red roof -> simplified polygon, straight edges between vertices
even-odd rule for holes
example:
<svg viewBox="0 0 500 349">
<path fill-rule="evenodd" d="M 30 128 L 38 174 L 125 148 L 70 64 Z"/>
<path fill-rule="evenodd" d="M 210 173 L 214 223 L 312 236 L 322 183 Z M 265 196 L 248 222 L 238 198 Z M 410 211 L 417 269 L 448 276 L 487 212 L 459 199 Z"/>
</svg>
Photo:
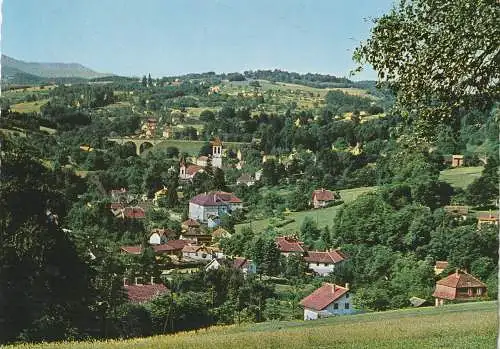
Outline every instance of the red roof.
<svg viewBox="0 0 500 349">
<path fill-rule="evenodd" d="M 332 191 L 326 190 L 322 188 L 322 189 L 317 190 L 313 191 L 312 196 L 313 201 L 315 199 L 318 201 L 331 201 L 335 200 L 335 195 Z"/>
<path fill-rule="evenodd" d="M 127 294 L 128 298 L 131 302 L 138 303 L 145 302 L 151 300 L 156 297 L 169 291 L 163 284 L 144 284 L 142 285 L 125 285 L 124 288 Z"/>
<path fill-rule="evenodd" d="M 140 219 L 145 218 L 146 214 L 144 209 L 140 207 L 125 207 L 123 211 L 123 214 L 125 218 L 127 218 Z"/>
<path fill-rule="evenodd" d="M 189 240 L 185 240 L 179 239 L 177 240 L 169 240 L 166 245 L 171 246 L 173 249 L 178 250 L 182 250 L 183 247 L 190 244 L 195 243 L 195 241 Z M 157 245 L 160 246 L 162 245 Z"/>
<path fill-rule="evenodd" d="M 122 245 L 121 250 L 127 253 L 134 254 L 140 254 L 142 251 L 142 247 L 140 246 L 123 246 Z"/>
<path fill-rule="evenodd" d="M 490 214 L 481 214 L 478 216 L 478 220 L 481 221 L 491 221 L 495 222 L 498 221 L 498 217 L 496 215 Z"/>
<path fill-rule="evenodd" d="M 197 204 L 201 206 L 217 206 L 222 205 L 228 203 L 242 203 L 242 201 L 232 193 L 218 191 L 216 192 L 211 192 L 203 194 L 200 194 L 194 197 L 190 200 L 190 204 L 191 203 Z"/>
<path fill-rule="evenodd" d="M 237 269 L 241 269 L 249 266 L 251 262 L 252 261 L 245 258 L 240 257 L 236 257 L 233 261 L 233 268 Z"/>
<path fill-rule="evenodd" d="M 190 175 L 194 175 L 198 172 L 203 169 L 203 167 L 196 165 L 191 164 L 186 167 L 186 174 Z"/>
<path fill-rule="evenodd" d="M 486 285 L 472 275 L 462 271 L 458 271 L 436 282 L 436 284 L 454 288 L 475 287 L 486 287 Z"/>
<path fill-rule="evenodd" d="M 277 237 L 275 241 L 276 241 L 277 246 L 280 251 L 285 253 L 290 252 L 305 252 L 305 250 L 303 246 L 303 242 L 298 240 L 298 238 L 291 236 L 283 236 L 281 237 Z"/>
<path fill-rule="evenodd" d="M 316 251 L 310 251 L 306 253 L 308 254 L 304 258 L 306 262 L 315 263 L 319 263 L 332 264 L 338 263 L 346 259 L 346 256 L 339 250 L 332 250 L 324 252 Z"/>
<path fill-rule="evenodd" d="M 308 296 L 301 300 L 300 304 L 306 308 L 314 309 L 319 311 L 324 309 L 333 302 L 337 300 L 349 291 L 348 289 L 335 284 L 325 283 L 323 286 L 317 289 L 312 293 Z"/>
</svg>

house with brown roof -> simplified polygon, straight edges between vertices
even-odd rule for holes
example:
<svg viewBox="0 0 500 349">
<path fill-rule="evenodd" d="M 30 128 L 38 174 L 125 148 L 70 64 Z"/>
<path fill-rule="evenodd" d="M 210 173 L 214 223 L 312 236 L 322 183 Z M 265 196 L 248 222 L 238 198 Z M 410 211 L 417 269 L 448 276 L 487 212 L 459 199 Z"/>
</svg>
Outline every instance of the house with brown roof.
<svg viewBox="0 0 500 349">
<path fill-rule="evenodd" d="M 136 276 L 134 284 L 129 284 L 126 278 L 124 279 L 124 283 L 123 287 L 127 295 L 128 301 L 135 303 L 141 303 L 149 301 L 159 296 L 168 292 L 168 288 L 164 285 L 160 283 L 154 283 L 154 279 L 152 276 L 150 284 L 142 284 L 139 280 L 143 278 L 137 277 Z"/>
<path fill-rule="evenodd" d="M 449 265 L 450 264 L 446 261 L 436 261 L 435 264 L 434 269 L 435 275 L 438 275 L 444 271 Z"/>
<path fill-rule="evenodd" d="M 213 258 L 212 254 L 207 251 L 207 250 L 204 246 L 196 245 L 187 245 L 183 247 L 182 251 L 182 255 L 183 259 L 187 260 L 202 261 L 208 262 L 212 260 Z"/>
<path fill-rule="evenodd" d="M 244 208 L 241 200 L 232 193 L 219 191 L 215 191 L 197 195 L 190 200 L 189 205 L 189 218 L 206 224 L 211 216 L 220 218 L 223 214 L 230 214 L 235 210 Z"/>
<path fill-rule="evenodd" d="M 237 179 L 236 184 L 238 185 L 242 184 L 247 186 L 251 186 L 255 184 L 255 178 L 249 174 L 248 173 L 244 173 Z"/>
<path fill-rule="evenodd" d="M 186 164 L 182 159 L 180 164 L 179 171 L 179 179 L 184 180 L 190 180 L 192 181 L 195 175 L 200 172 L 203 172 L 204 170 L 203 166 L 191 164 Z"/>
<path fill-rule="evenodd" d="M 336 198 L 335 193 L 329 190 L 327 190 L 323 188 L 316 190 L 313 191 L 311 198 L 311 203 L 314 208 L 320 208 L 325 207 L 329 204 L 334 202 Z"/>
<path fill-rule="evenodd" d="M 353 307 L 351 293 L 349 289 L 349 285 L 347 283 L 343 288 L 342 286 L 330 283 L 325 283 L 308 296 L 301 300 L 300 303 L 304 308 L 304 320 L 314 320 L 319 318 L 337 315 L 342 315 L 351 314 L 356 311 Z"/>
<path fill-rule="evenodd" d="M 281 253 L 283 255 L 287 257 L 291 254 L 305 255 L 306 249 L 303 242 L 299 240 L 297 236 L 293 235 L 289 235 L 291 236 L 286 236 L 276 237 L 275 241 L 277 246 Z"/>
<path fill-rule="evenodd" d="M 490 212 L 491 213 L 481 214 L 478 217 L 478 229 L 485 225 L 494 225 L 498 226 L 499 219 L 497 215 Z"/>
<path fill-rule="evenodd" d="M 308 265 L 308 268 L 317 274 L 323 276 L 327 275 L 333 272 L 336 266 L 343 262 L 348 257 L 339 250 L 337 249 L 332 249 L 326 252 L 314 251 L 308 251 L 304 259 Z"/>
<path fill-rule="evenodd" d="M 180 236 L 180 239 L 193 241 L 197 244 L 201 244 L 210 243 L 212 240 L 212 235 L 200 229 L 189 229 L 191 230 L 183 231 Z"/>
<path fill-rule="evenodd" d="M 464 271 L 461 271 L 457 269 L 456 272 L 438 281 L 437 282 L 433 296 L 435 299 L 435 306 L 442 306 L 445 300 L 457 300 L 464 301 L 477 299 L 486 295 L 487 288 L 485 284 L 472 275 Z"/>
</svg>

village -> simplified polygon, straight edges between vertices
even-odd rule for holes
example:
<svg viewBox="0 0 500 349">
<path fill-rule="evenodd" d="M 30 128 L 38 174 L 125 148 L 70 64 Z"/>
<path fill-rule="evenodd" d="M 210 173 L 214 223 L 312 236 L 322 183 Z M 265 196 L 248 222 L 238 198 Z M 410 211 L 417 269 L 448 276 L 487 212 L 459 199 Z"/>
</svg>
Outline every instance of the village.
<svg viewBox="0 0 500 349">
<path fill-rule="evenodd" d="M 147 242 L 143 245 L 121 246 L 121 253 L 130 256 L 139 256 L 148 248 L 154 250 L 155 260 L 162 272 L 159 279 L 145 275 L 135 274 L 123 278 L 123 286 L 127 294 L 129 301 L 138 303 L 150 301 L 169 290 L 161 281 L 179 273 L 190 273 L 228 268 L 238 270 L 245 276 L 258 274 L 258 265 L 250 259 L 242 256 L 225 254 L 220 245 L 220 240 L 229 238 L 233 235 L 221 226 L 221 218 L 243 209 L 245 203 L 231 192 L 212 191 L 196 195 L 189 200 L 188 218 L 180 224 L 180 232 L 167 228 L 156 228 L 147 233 Z M 329 248 L 325 251 L 309 250 L 299 238 L 297 234 L 277 236 L 274 241 L 281 258 L 286 262 L 291 255 L 299 258 L 305 265 L 306 273 L 320 278 L 334 275 L 336 269 L 350 257 L 341 250 Z M 324 281 L 323 285 L 301 300 L 300 304 L 304 310 L 303 320 L 311 320 L 329 316 L 353 314 L 363 312 L 363 308 L 356 308 L 350 299 L 355 291 L 350 289 L 348 281 L 342 285 Z M 444 270 L 448 274 L 437 281 L 433 295 L 436 307 L 449 302 L 483 299 L 487 294 L 487 286 L 480 280 L 465 270 L 450 271 L 447 261 L 436 261 L 434 267 L 435 276 L 442 276 Z M 146 208 L 154 210 L 160 198 L 168 194 L 168 190 L 164 188 L 154 193 L 154 197 L 149 205 L 133 198 L 125 188 L 110 191 L 111 209 L 114 216 L 133 220 L 146 218 Z M 225 154 L 222 141 L 217 137 L 211 142 L 213 154 L 180 160 L 178 177 L 181 182 L 192 182 L 196 174 L 205 172 L 208 165 L 223 170 Z M 309 204 L 313 209 L 323 209 L 341 198 L 339 194 L 320 187 L 312 192 Z M 465 221 L 469 216 L 468 206 L 449 205 L 444 207 L 445 212 L 456 220 Z M 237 180 L 237 185 L 253 186 L 260 178 L 262 170 L 253 175 L 244 173 Z M 491 225 L 498 226 L 498 216 L 490 214 L 478 216 L 477 227 Z M 408 301 L 408 305 L 418 307 L 431 304 L 425 299 L 412 296 Z M 463 166 L 463 156 L 455 155 L 450 159 L 452 168 Z M 234 166 L 240 170 L 243 162 L 240 151 L 237 157 L 239 162 Z M 127 206 L 132 202 L 136 206 Z"/>
</svg>

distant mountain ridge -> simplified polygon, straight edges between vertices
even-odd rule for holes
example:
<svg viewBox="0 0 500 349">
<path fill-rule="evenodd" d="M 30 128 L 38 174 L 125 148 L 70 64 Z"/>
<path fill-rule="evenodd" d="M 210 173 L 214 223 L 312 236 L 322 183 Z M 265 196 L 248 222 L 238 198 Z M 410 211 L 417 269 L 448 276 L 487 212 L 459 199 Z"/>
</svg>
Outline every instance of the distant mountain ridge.
<svg viewBox="0 0 500 349">
<path fill-rule="evenodd" d="M 19 77 L 20 75 L 26 77 L 25 74 L 29 74 L 36 81 L 36 77 L 44 79 L 45 78 L 78 78 L 89 79 L 111 75 L 96 72 L 78 63 L 47 63 L 27 62 L 15 59 L 6 55 L 2 55 L 1 60 L 2 80 L 6 81 L 10 81 Z"/>
</svg>

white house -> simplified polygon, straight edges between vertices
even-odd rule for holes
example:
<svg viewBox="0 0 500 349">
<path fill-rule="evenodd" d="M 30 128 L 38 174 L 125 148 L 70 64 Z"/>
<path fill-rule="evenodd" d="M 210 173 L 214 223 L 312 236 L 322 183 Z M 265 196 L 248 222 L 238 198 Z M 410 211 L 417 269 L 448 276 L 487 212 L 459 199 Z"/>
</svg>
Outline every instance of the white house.
<svg viewBox="0 0 500 349">
<path fill-rule="evenodd" d="M 242 201 L 232 193 L 219 191 L 215 192 L 210 192 L 198 195 L 192 198 L 189 203 L 189 218 L 203 223 L 207 223 L 210 217 L 220 217 L 224 214 L 229 214 L 235 210 L 243 207 Z"/>
<path fill-rule="evenodd" d="M 345 315 L 354 313 L 352 301 L 352 296 L 347 283 L 344 287 L 335 284 L 325 283 L 322 287 L 316 289 L 313 293 L 301 300 L 300 304 L 304 307 L 304 320 L 314 320 L 319 318 L 337 315 Z"/>
<path fill-rule="evenodd" d="M 336 265 L 344 261 L 347 257 L 339 250 L 335 250 L 333 249 L 325 252 L 315 251 L 308 251 L 304 259 L 308 265 L 309 269 L 322 276 L 327 275 L 334 271 Z"/>
</svg>

